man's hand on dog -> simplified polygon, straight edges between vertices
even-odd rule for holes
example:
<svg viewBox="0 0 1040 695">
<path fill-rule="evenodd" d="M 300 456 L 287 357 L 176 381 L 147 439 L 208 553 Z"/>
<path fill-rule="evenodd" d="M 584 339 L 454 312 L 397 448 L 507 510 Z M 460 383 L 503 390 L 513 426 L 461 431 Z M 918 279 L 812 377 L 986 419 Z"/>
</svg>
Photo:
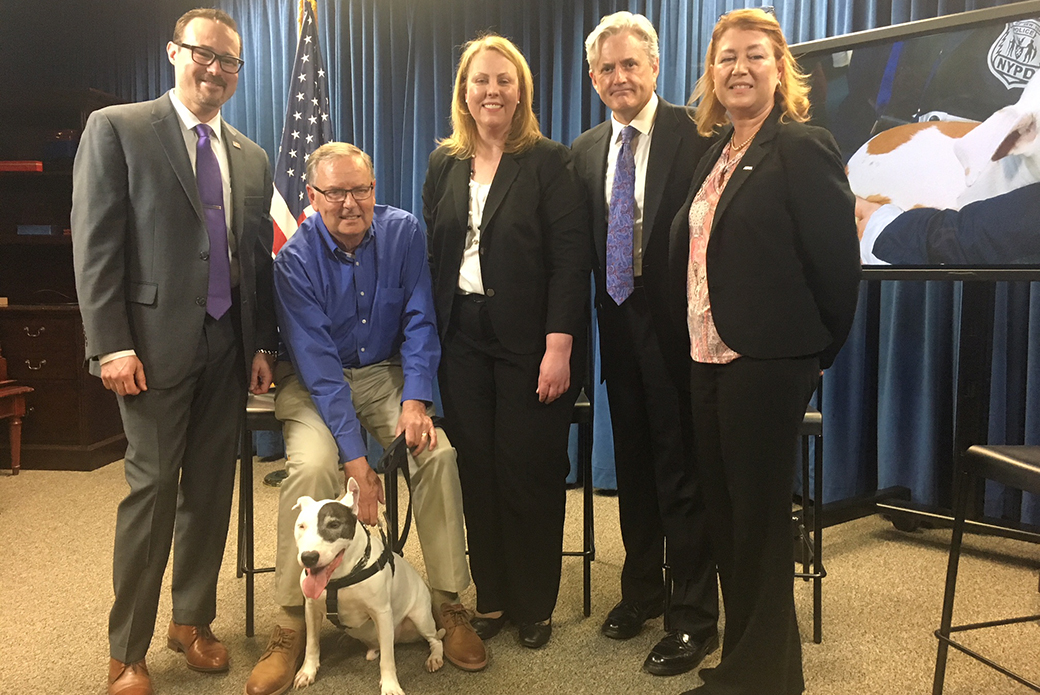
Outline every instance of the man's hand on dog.
<svg viewBox="0 0 1040 695">
<path fill-rule="evenodd" d="M 359 490 L 357 502 L 357 518 L 363 523 L 369 526 L 376 525 L 378 518 L 378 504 L 385 502 L 384 493 L 381 481 L 378 475 L 370 466 L 365 457 L 360 457 L 344 463 L 345 489 L 347 489 L 347 482 L 352 476 L 358 484 Z"/>
<path fill-rule="evenodd" d="M 405 431 L 406 444 L 413 455 L 418 455 L 428 448 L 431 450 L 435 448 L 437 443 L 437 435 L 432 420 L 427 413 L 427 407 L 423 401 L 415 400 L 405 400 L 402 404 L 402 411 L 395 432 L 395 437 Z"/>
</svg>

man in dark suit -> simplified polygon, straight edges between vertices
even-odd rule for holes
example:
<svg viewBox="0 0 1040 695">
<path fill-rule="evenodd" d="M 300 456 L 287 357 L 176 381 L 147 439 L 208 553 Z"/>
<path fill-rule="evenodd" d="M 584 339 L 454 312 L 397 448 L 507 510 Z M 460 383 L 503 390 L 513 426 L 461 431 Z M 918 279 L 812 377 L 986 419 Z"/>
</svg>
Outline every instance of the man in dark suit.
<svg viewBox="0 0 1040 695">
<path fill-rule="evenodd" d="M 689 110 L 669 104 L 655 94 L 659 66 L 658 39 L 652 24 L 642 15 L 620 12 L 605 17 L 585 42 L 593 85 L 612 113 L 612 118 L 582 134 L 572 145 L 576 168 L 588 191 L 596 256 L 595 270 L 602 367 L 612 419 L 621 529 L 626 552 L 621 582 L 622 597 L 600 629 L 608 637 L 624 640 L 638 634 L 644 622 L 663 613 L 666 589 L 661 575 L 665 544 L 673 578 L 666 636 L 656 645 L 644 663 L 644 670 L 659 676 L 687 672 L 718 647 L 717 621 L 719 612 L 716 573 L 709 549 L 704 510 L 691 464 L 688 376 L 689 357 L 663 309 L 669 224 L 688 193 L 691 176 L 708 142 L 698 135 Z"/>
<path fill-rule="evenodd" d="M 185 655 L 188 667 L 200 671 L 226 671 L 228 653 L 209 629 L 216 610 L 216 584 L 227 535 L 234 477 L 237 434 L 248 388 L 257 394 L 269 388 L 277 339 L 273 310 L 271 268 L 272 223 L 268 212 L 273 188 L 266 153 L 220 119 L 220 107 L 236 91 L 242 42 L 233 19 L 220 10 L 202 9 L 188 12 L 178 20 L 166 53 L 176 72 L 176 87 L 155 101 L 106 108 L 90 115 L 75 159 L 72 221 L 74 264 L 91 371 L 117 394 L 128 444 L 124 471 L 131 490 L 118 508 L 114 558 L 114 602 L 109 621 L 110 656 L 108 694 L 145 695 L 153 693 L 144 659 L 153 634 L 163 574 L 176 535 L 172 584 L 173 612 L 166 644 Z"/>
</svg>

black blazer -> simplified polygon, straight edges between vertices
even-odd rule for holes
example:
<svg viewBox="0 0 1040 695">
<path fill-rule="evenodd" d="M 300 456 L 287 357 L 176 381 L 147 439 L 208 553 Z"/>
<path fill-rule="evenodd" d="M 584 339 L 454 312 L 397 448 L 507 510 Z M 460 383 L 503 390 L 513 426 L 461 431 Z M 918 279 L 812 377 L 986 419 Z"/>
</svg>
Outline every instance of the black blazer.
<svg viewBox="0 0 1040 695">
<path fill-rule="evenodd" d="M 584 349 L 587 326 L 590 261 L 589 231 L 584 191 L 575 174 L 567 147 L 544 138 L 523 153 L 502 155 L 483 213 L 479 253 L 482 278 L 493 328 L 504 348 L 517 353 L 543 353 L 547 333 L 566 333 L 575 337 L 575 354 Z M 456 291 L 468 225 L 471 160 L 452 157 L 443 146 L 432 152 L 423 191 L 423 215 L 426 223 L 435 303 L 441 340 L 445 338 Z"/>
<path fill-rule="evenodd" d="M 683 350 L 683 338 L 675 335 L 676 328 L 665 313 L 669 229 L 676 212 L 686 199 L 697 164 L 711 143 L 697 133 L 692 110 L 659 99 L 645 176 L 642 242 L 642 277 L 662 350 L 669 365 L 677 368 L 685 363 L 689 350 Z M 575 168 L 587 191 L 594 250 L 597 307 L 613 306 L 613 300 L 606 294 L 606 239 L 609 213 L 605 188 L 605 180 L 612 125 L 610 119 L 581 134 L 572 144 Z M 610 337 L 601 333 L 600 352 L 609 353 L 613 349 Z M 610 379 L 609 366 L 614 360 L 604 360 L 602 379 Z"/>
<path fill-rule="evenodd" d="M 742 355 L 763 359 L 818 355 L 823 369 L 830 366 L 852 327 L 861 275 L 853 199 L 837 145 L 825 129 L 792 122 L 780 123 L 778 109 L 774 109 L 734 171 L 722 194 L 713 219 L 707 251 L 708 290 L 715 325 L 723 342 Z M 718 142 L 704 157 L 693 179 L 686 202 L 674 218 L 670 236 L 668 290 L 673 321 L 686 330 L 686 283 L 689 248 L 689 211 L 692 201 L 732 134 L 732 126 L 727 126 Z"/>
</svg>

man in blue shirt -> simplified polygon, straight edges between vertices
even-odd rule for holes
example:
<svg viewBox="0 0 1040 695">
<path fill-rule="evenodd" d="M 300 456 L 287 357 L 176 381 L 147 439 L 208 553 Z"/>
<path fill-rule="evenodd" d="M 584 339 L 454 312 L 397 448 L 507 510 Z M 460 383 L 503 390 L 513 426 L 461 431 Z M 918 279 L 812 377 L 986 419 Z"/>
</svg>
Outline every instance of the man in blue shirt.
<svg viewBox="0 0 1040 695">
<path fill-rule="evenodd" d="M 288 476 L 280 488 L 275 588 L 280 613 L 272 640 L 246 683 L 246 695 L 270 695 L 287 691 L 304 654 L 303 602 L 293 532 L 297 513 L 292 507 L 303 494 L 319 499 L 339 497 L 345 480 L 353 476 L 360 485 L 359 520 L 376 524 L 378 503 L 384 499 L 381 481 L 367 462 L 362 427 L 385 447 L 402 431 L 411 452 L 412 502 L 438 625 L 445 628 L 444 657 L 464 670 L 478 670 L 488 663 L 483 644 L 469 625 L 469 613 L 456 601 L 470 581 L 465 553 L 461 494 L 455 452 L 444 433 L 431 422 L 434 378 L 440 353 L 424 236 L 414 215 L 392 207 L 375 205 L 373 168 L 369 156 L 351 144 L 329 143 L 313 152 L 307 162 L 308 197 L 315 210 L 280 251 L 275 261 L 276 308 L 284 351 L 276 367 L 276 416 L 283 422 Z"/>
</svg>

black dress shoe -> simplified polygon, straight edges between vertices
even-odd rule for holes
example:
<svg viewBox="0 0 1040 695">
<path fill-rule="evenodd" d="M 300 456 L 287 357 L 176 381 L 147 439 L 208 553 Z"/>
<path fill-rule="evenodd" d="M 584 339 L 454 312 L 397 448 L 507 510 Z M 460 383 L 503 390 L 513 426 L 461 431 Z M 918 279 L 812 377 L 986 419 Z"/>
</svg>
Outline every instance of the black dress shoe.
<svg viewBox="0 0 1040 695">
<path fill-rule="evenodd" d="M 601 633 L 610 638 L 620 640 L 630 639 L 638 634 L 647 620 L 660 616 L 663 612 L 663 602 L 643 602 L 622 600 L 611 610 L 601 628 Z"/>
<path fill-rule="evenodd" d="M 521 624 L 519 628 L 519 643 L 523 646 L 532 649 L 536 649 L 542 647 L 549 641 L 552 631 L 551 620 L 544 623 Z"/>
<path fill-rule="evenodd" d="M 504 626 L 507 620 L 505 613 L 496 618 L 476 616 L 470 620 L 470 624 L 480 639 L 485 641 L 493 637 L 499 633 Z"/>
<path fill-rule="evenodd" d="M 675 629 L 667 635 L 654 647 L 643 664 L 643 670 L 653 675 L 662 676 L 672 676 L 688 672 L 700 664 L 704 657 L 719 648 L 719 639 L 717 633 L 703 640 L 697 640 L 687 633 Z"/>
</svg>

